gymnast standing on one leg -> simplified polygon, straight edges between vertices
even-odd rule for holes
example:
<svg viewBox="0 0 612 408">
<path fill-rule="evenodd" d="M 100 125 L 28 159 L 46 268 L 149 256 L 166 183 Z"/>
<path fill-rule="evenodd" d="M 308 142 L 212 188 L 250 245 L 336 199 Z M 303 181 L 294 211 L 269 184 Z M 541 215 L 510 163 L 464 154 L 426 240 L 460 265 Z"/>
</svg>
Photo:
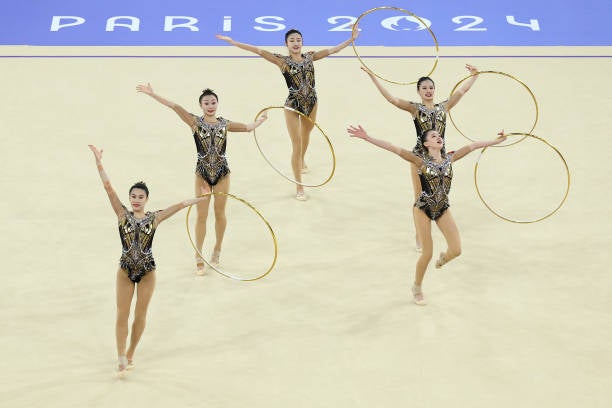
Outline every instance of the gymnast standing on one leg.
<svg viewBox="0 0 612 408">
<path fill-rule="evenodd" d="M 285 110 L 285 121 L 291 139 L 292 147 L 291 165 L 296 183 L 296 199 L 302 201 L 307 200 L 302 183 L 301 174 L 308 171 L 304 158 L 309 144 L 310 134 L 314 126 L 317 112 L 317 96 L 315 86 L 315 74 L 313 62 L 338 52 L 348 46 L 358 36 L 358 29 L 354 28 L 351 38 L 331 48 L 318 51 L 302 52 L 302 35 L 300 31 L 292 29 L 285 33 L 285 42 L 289 55 L 287 56 L 266 51 L 252 45 L 238 42 L 227 36 L 217 35 L 217 38 L 239 48 L 256 54 L 279 67 L 289 90 L 289 94 L 285 102 L 285 106 L 297 110 L 311 120 L 306 120 L 299 114 L 289 110 Z"/>
<path fill-rule="evenodd" d="M 181 106 L 155 93 L 151 84 L 136 86 L 137 91 L 148 95 L 157 101 L 175 111 L 181 120 L 189 126 L 193 135 L 197 152 L 197 159 L 195 181 L 195 190 L 196 196 L 213 192 L 228 193 L 230 184 L 230 171 L 227 160 L 226 152 L 227 132 L 251 132 L 267 119 L 267 114 L 263 113 L 257 120 L 249 124 L 233 122 L 221 117 L 216 116 L 219 100 L 217 94 L 209 89 L 204 89 L 198 100 L 204 115 L 198 116 L 190 113 Z M 216 242 L 209 262 L 215 267 L 219 266 L 221 249 L 227 223 L 225 211 L 227 200 L 227 195 L 221 194 L 214 197 L 215 226 Z M 196 274 L 205 275 L 205 262 L 200 256 L 204 242 L 210 201 L 210 195 L 197 205 L 197 218 L 195 231 L 196 239 L 196 246 L 200 253 L 195 253 L 196 265 Z"/>
<path fill-rule="evenodd" d="M 389 102 L 398 108 L 409 112 L 412 116 L 416 132 L 416 144 L 413 150 L 414 153 L 421 156 L 426 152 L 421 142 L 421 137 L 424 131 L 434 129 L 444 138 L 446 125 L 447 112 L 451 110 L 461 99 L 472 86 L 477 78 L 478 71 L 476 67 L 466 64 L 466 67 L 472 76 L 466 81 L 464 85 L 452 94 L 449 99 L 439 103 L 434 103 L 435 91 L 435 85 L 433 80 L 429 77 L 421 77 L 417 82 L 417 91 L 421 99 L 420 103 L 405 100 L 391 95 L 381 84 L 373 73 L 365 67 L 361 67 L 369 76 L 379 91 L 385 98 Z M 416 167 L 412 164 L 411 172 L 414 195 L 416 201 L 421 193 L 419 178 Z M 421 250 L 421 241 L 417 227 L 416 232 L 416 248 L 417 252 Z M 416 228 L 416 216 L 417 211 L 415 207 L 413 214 Z"/>
<path fill-rule="evenodd" d="M 145 206 L 149 196 L 149 190 L 145 183 L 141 182 L 136 183 L 129 189 L 129 199 L 132 211 L 128 210 L 121 202 L 111 184 L 102 164 L 102 150 L 98 150 L 94 145 L 88 145 L 94 155 L 99 174 L 113 209 L 118 218 L 120 236 L 122 244 L 122 253 L 116 278 L 117 313 L 116 320 L 116 342 L 118 357 L 118 377 L 123 377 L 128 369 L 133 368 L 133 355 L 144 331 L 147 311 L 154 290 L 156 278 L 156 266 L 152 252 L 152 243 L 157 226 L 164 220 L 170 217 L 183 208 L 200 202 L 202 198 L 189 199 L 159 211 L 151 212 L 145 212 Z M 128 322 L 133 295 L 136 290 L 137 296 L 129 347 L 126 349 L 128 333 Z"/>
<path fill-rule="evenodd" d="M 398 155 L 411 163 L 417 168 L 421 190 L 420 194 L 415 203 L 415 221 L 418 233 L 422 240 L 422 251 L 416 265 L 415 278 L 412 290 L 415 304 L 426 305 L 421 287 L 426 270 L 433 253 L 433 244 L 431 232 L 431 220 L 435 221 L 445 238 L 447 245 L 447 250 L 441 253 L 435 265 L 437 269 L 461 254 L 461 246 L 459 232 L 450 210 L 448 195 L 450 190 L 453 173 L 451 163 L 458 160 L 475 150 L 503 142 L 506 138 L 502 130 L 499 137 L 493 140 L 474 142 L 452 153 L 444 153 L 444 140 L 438 131 L 431 129 L 421 134 L 420 142 L 426 152 L 422 157 L 386 141 L 370 137 L 361 126 L 356 127 L 350 126 L 347 130 L 350 135 L 364 140 Z"/>
</svg>

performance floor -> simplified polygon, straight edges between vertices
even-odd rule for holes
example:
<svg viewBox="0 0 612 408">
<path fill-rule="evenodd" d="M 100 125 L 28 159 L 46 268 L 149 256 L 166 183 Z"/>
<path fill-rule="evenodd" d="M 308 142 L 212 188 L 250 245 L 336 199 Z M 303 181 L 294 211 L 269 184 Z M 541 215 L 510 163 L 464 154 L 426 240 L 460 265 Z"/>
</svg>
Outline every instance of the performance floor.
<svg viewBox="0 0 612 408">
<path fill-rule="evenodd" d="M 408 163 L 363 141 L 348 138 L 346 126 L 359 123 L 374 135 L 411 149 L 415 133 L 410 116 L 385 101 L 362 70 L 350 47 L 335 57 L 316 62 L 320 125 L 333 143 L 337 164 L 331 183 L 307 190 L 309 202 L 295 201 L 293 185 L 275 173 L 260 155 L 252 135 L 233 133 L 228 139 L 232 193 L 252 203 L 272 225 L 278 239 L 278 262 L 269 276 L 254 282 L 235 282 L 213 272 L 195 277 L 192 251 L 185 228 L 185 210 L 161 224 L 156 235 L 157 287 L 150 306 L 146 330 L 135 356 L 136 368 L 124 381 L 115 379 L 115 277 L 120 250 L 115 217 L 101 184 L 88 143 L 104 149 L 103 165 L 125 204 L 129 186 L 142 178 L 152 190 L 147 209 L 160 209 L 193 196 L 195 153 L 190 131 L 173 112 L 135 90 L 136 84 L 150 82 L 158 93 L 199 114 L 197 98 L 203 88 L 212 87 L 220 96 L 219 114 L 234 121 L 250 122 L 263 107 L 283 105 L 287 87 L 275 66 L 232 48 L 68 48 L 0 47 L 3 81 L 0 114 L 2 185 L 1 351 L 0 404 L 4 407 L 270 407 L 609 407 L 612 402 L 612 318 L 612 278 L 609 265 L 610 228 L 608 192 L 612 145 L 609 134 L 612 105 L 610 48 L 445 48 L 435 73 L 438 100 L 444 99 L 457 82 L 468 74 L 463 64 L 508 73 L 527 84 L 537 99 L 539 117 L 534 132 L 562 152 L 571 173 L 571 188 L 565 204 L 551 217 L 533 224 L 514 224 L 496 217 L 480 202 L 473 182 L 477 151 L 456 163 L 450 205 L 461 234 L 464 254 L 440 270 L 429 267 L 423 286 L 428 306 L 413 305 L 410 292 L 416 258 L 411 210 L 412 194 Z M 543 216 L 560 202 L 566 183 L 565 169 L 558 156 L 542 143 L 531 138 L 513 146 L 487 150 L 481 159 L 483 191 L 510 217 Z M 536 114 L 530 98 L 518 83 L 493 75 L 481 77 L 457 107 L 454 116 L 476 140 L 493 138 L 498 130 L 526 132 Z M 221 261 L 239 268 L 265 268 L 273 253 L 271 242 L 247 211 L 243 222 L 235 222 Z M 266 146 L 284 148 L 288 137 L 276 110 L 256 134 Z M 308 158 L 312 181 L 324 174 L 331 158 L 317 131 Z M 368 58 L 391 74 L 414 80 L 410 59 Z M 451 150 L 469 143 L 448 121 L 447 144 Z M 385 85 L 392 93 L 405 99 L 418 99 L 414 86 Z M 443 238 L 434 225 L 434 254 L 444 250 Z M 371 57 L 390 53 L 389 49 L 366 50 Z M 411 54 L 414 50 L 393 48 L 394 55 Z M 250 252 L 252 240 L 262 247 Z"/>
</svg>

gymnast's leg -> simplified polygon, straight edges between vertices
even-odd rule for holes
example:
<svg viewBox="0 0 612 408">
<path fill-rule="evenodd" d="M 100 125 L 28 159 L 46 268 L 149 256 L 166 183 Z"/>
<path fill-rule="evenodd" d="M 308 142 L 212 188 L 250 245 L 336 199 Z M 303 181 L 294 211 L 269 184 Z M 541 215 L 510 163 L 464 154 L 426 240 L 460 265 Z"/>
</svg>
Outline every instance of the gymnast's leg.
<svg viewBox="0 0 612 408">
<path fill-rule="evenodd" d="M 225 230 L 226 230 L 227 222 L 226 212 L 227 196 L 223 194 L 219 194 L 214 197 L 215 226 L 216 240 L 210 261 L 211 265 L 216 267 L 219 265 L 219 261 Z M 226 174 L 214 187 L 214 192 L 225 193 L 229 193 L 230 181 L 230 174 Z"/>
<path fill-rule="evenodd" d="M 301 171 L 303 166 L 302 157 L 302 145 L 300 123 L 300 115 L 294 111 L 285 110 L 285 116 L 287 128 L 291 139 L 292 148 L 291 163 L 293 173 L 295 182 L 302 183 Z M 303 201 L 307 198 L 304 193 L 304 188 L 301 184 L 296 184 L 296 199 Z"/>
<path fill-rule="evenodd" d="M 450 209 L 447 209 L 441 217 L 436 221 L 439 228 L 445 237 L 447 244 L 447 251 L 440 253 L 439 258 L 436 262 L 436 268 L 440 268 L 447 263 L 461 254 L 461 244 L 459 232 L 457 226 L 451 213 Z"/>
<path fill-rule="evenodd" d="M 195 230 L 196 242 L 196 247 L 201 255 L 206 232 L 206 226 L 210 201 L 210 196 L 208 198 L 196 204 L 197 214 L 197 218 Z M 201 175 L 196 174 L 195 179 L 195 197 L 212 192 L 210 185 L 205 181 Z M 196 259 L 196 273 L 202 276 L 205 272 L 205 265 L 204 261 L 196 251 L 195 257 Z"/>
<path fill-rule="evenodd" d="M 126 345 L 128 333 L 128 322 L 132 300 L 136 284 L 129 279 L 128 274 L 123 268 L 118 269 L 116 279 L 116 305 L 117 309 L 116 316 L 116 342 L 118 358 L 118 370 L 119 376 L 123 376 L 127 368 Z"/>
<path fill-rule="evenodd" d="M 148 307 L 154 291 L 156 280 L 156 272 L 154 270 L 146 273 L 136 286 L 137 297 L 131 333 L 130 344 L 126 354 L 127 359 L 130 364 L 132 362 L 135 350 L 141 338 L 145 328 L 146 322 L 146 318 Z"/>
<path fill-rule="evenodd" d="M 418 233 L 421 238 L 422 251 L 416 264 L 415 277 L 414 284 L 412 288 L 415 303 L 421 305 L 425 305 L 426 303 L 423 296 L 421 287 L 428 265 L 432 258 L 433 250 L 433 242 L 431 232 L 431 221 L 425 212 L 413 206 L 415 210 L 415 218 L 414 218 Z"/>
<path fill-rule="evenodd" d="M 418 174 L 416 165 L 412 164 L 410 165 L 411 171 L 411 178 L 413 187 L 414 197 L 414 202 L 416 202 L 422 191 L 422 189 L 419 175 Z M 415 227 L 415 248 L 417 252 L 420 252 L 422 247 L 422 243 L 419 235 L 419 231 L 416 224 L 416 220 L 417 214 L 420 210 L 416 207 L 413 207 L 413 219 Z"/>
</svg>

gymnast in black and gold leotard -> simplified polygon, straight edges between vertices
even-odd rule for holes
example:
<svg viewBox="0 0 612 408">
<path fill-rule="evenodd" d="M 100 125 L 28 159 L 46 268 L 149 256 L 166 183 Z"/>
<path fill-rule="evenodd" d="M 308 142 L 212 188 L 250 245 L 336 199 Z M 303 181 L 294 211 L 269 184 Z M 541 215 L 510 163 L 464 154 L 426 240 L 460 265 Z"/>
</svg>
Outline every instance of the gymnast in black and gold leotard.
<svg viewBox="0 0 612 408">
<path fill-rule="evenodd" d="M 444 160 L 440 163 L 435 162 L 426 152 L 421 165 L 418 169 L 422 190 L 420 195 L 416 201 L 415 206 L 424 212 L 430 219 L 435 221 L 442 216 L 449 207 L 449 202 L 448 195 L 451 185 L 453 172 L 452 169 L 452 154 L 443 155 Z"/>
<path fill-rule="evenodd" d="M 284 105 L 298 111 L 309 117 L 317 102 L 317 97 L 315 85 L 315 73 L 313 61 L 314 52 L 312 51 L 300 55 L 301 60 L 297 61 L 290 56 L 285 56 L 278 54 L 273 54 L 285 62 L 281 67 L 281 71 L 285 79 L 289 93 Z"/>
<path fill-rule="evenodd" d="M 423 132 L 431 129 L 436 130 L 444 139 L 446 125 L 447 113 L 460 101 L 463 96 L 471 87 L 477 79 L 478 70 L 473 66 L 466 63 L 466 67 L 472 76 L 456 91 L 446 100 L 440 103 L 434 103 L 435 87 L 433 80 L 429 77 L 421 77 L 417 82 L 417 91 L 421 99 L 421 103 L 405 100 L 391 95 L 381 84 L 374 74 L 365 67 L 361 67 L 369 76 L 379 91 L 385 98 L 389 102 L 395 106 L 410 113 L 412 117 L 416 133 L 416 142 L 412 152 L 422 157 L 425 152 L 420 140 Z M 415 200 L 417 200 L 421 193 L 420 179 L 417 170 L 416 166 L 411 166 L 411 176 Z M 416 235 L 416 247 L 417 251 L 421 251 L 421 242 L 415 223 Z M 416 208 L 413 214 L 416 218 Z M 445 152 L 444 147 L 442 152 Z"/>
<path fill-rule="evenodd" d="M 421 103 L 414 103 L 415 109 L 413 120 L 417 137 L 415 147 L 413 148 L 413 152 L 418 155 L 423 156 L 426 152 L 421 142 L 420 136 L 426 131 L 431 129 L 436 130 L 444 139 L 447 115 L 446 106 L 449 101 L 443 101 L 445 102 L 434 104 L 432 109 Z"/>
<path fill-rule="evenodd" d="M 95 146 L 89 145 L 89 149 L 93 152 L 100 177 L 118 221 L 122 248 L 122 252 L 116 277 L 117 308 L 116 327 L 116 341 L 118 357 L 118 376 L 123 377 L 129 367 L 133 365 L 133 358 L 137 344 L 143 334 L 148 306 L 154 290 L 156 277 L 155 271 L 156 267 L 152 252 L 152 242 L 157 227 L 161 222 L 187 206 L 199 203 L 203 198 L 188 199 L 160 211 L 152 212 L 145 211 L 145 206 L 149 196 L 149 190 L 145 183 L 141 182 L 136 183 L 129 189 L 130 211 L 123 205 L 114 190 L 102 165 L 102 150 L 98 150 Z M 128 323 L 134 291 L 137 293 L 134 318 L 130 344 L 127 348 Z"/>
<path fill-rule="evenodd" d="M 358 29 L 353 29 L 351 38 L 334 47 L 318 51 L 302 52 L 302 34 L 297 30 L 293 29 L 285 32 L 285 42 L 289 55 L 285 56 L 260 49 L 252 45 L 238 42 L 227 36 L 217 35 L 218 39 L 223 40 L 234 46 L 261 56 L 266 60 L 276 65 L 280 69 L 289 90 L 289 94 L 285 102 L 285 106 L 293 110 L 285 110 L 285 118 L 292 145 L 291 165 L 296 185 L 296 199 L 303 201 L 307 200 L 302 183 L 302 174 L 308 171 L 305 161 L 305 155 L 309 145 L 310 134 L 314 126 L 317 112 L 317 95 L 315 87 L 315 74 L 313 62 L 340 51 L 350 44 L 358 36 Z"/>
<path fill-rule="evenodd" d="M 203 113 L 200 117 L 189 112 L 181 106 L 164 98 L 154 92 L 150 84 L 137 86 L 137 91 L 147 94 L 159 102 L 175 111 L 182 121 L 190 127 L 195 142 L 197 154 L 195 185 L 196 196 L 212 192 L 229 193 L 230 171 L 226 154 L 228 132 L 249 132 L 253 130 L 266 120 L 267 116 L 264 112 L 256 121 L 246 124 L 235 122 L 216 116 L 219 100 L 217 94 L 209 89 L 205 89 L 197 99 Z M 218 266 L 220 253 L 227 222 L 225 211 L 227 196 L 221 194 L 214 196 L 215 224 L 216 239 L 210 261 L 213 266 Z M 195 228 L 196 246 L 201 254 L 206 230 L 206 223 L 210 201 L 210 195 L 207 200 L 202 201 L 197 207 L 198 215 Z M 202 276 L 205 272 L 205 262 L 196 252 L 196 273 Z"/>
<path fill-rule="evenodd" d="M 130 280 L 135 283 L 138 283 L 146 273 L 155 270 L 156 266 L 151 249 L 156 228 L 155 212 L 146 212 L 143 218 L 136 218 L 133 213 L 128 211 L 126 207 L 122 206 L 123 210 L 123 214 L 119 219 L 119 232 L 122 245 L 122 254 L 120 260 L 120 267 L 126 271 Z"/>
<path fill-rule="evenodd" d="M 201 117 L 195 117 L 194 114 L 196 127 L 193 135 L 196 146 L 197 154 L 196 174 L 198 174 L 211 186 L 215 186 L 221 178 L 230 173 L 226 155 L 227 135 L 227 131 L 228 121 L 222 117 L 218 117 L 216 122 L 211 124 L 207 122 Z"/>
<path fill-rule="evenodd" d="M 425 150 L 422 156 L 416 154 L 411 151 L 396 146 L 386 141 L 370 137 L 361 126 L 356 127 L 352 126 L 347 129 L 351 136 L 360 138 L 379 147 L 394 153 L 415 165 L 419 173 L 422 191 L 415 203 L 415 222 L 423 246 L 421 254 L 416 264 L 415 279 L 412 289 L 415 303 L 422 305 L 425 303 L 421 288 L 424 275 L 433 254 L 433 243 L 431 233 L 431 220 L 435 221 L 445 238 L 448 246 L 446 251 L 441 253 L 436 263 L 437 268 L 458 256 L 461 252 L 459 233 L 449 208 L 448 194 L 450 190 L 452 178 L 452 162 L 457 161 L 474 150 L 500 143 L 506 139 L 502 131 L 497 139 L 480 142 L 475 142 L 449 154 L 443 154 L 444 140 L 439 132 L 435 130 L 427 130 L 421 136 L 421 144 Z"/>
</svg>

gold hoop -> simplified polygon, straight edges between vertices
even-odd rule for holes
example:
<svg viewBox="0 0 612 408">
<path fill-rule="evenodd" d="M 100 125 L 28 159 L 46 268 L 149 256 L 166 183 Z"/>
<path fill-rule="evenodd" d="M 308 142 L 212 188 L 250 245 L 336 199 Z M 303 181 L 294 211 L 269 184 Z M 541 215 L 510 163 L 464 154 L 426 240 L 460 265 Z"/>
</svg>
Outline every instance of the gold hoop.
<svg viewBox="0 0 612 408">
<path fill-rule="evenodd" d="M 189 226 L 189 215 L 194 204 L 189 206 L 186 216 L 186 226 L 189 239 L 192 246 L 200 258 L 206 265 L 225 277 L 240 281 L 253 281 L 261 279 L 270 273 L 276 264 L 278 253 L 278 245 L 276 236 L 270 224 L 255 207 L 243 199 L 231 194 L 222 192 L 211 192 L 200 195 L 199 197 L 218 195 L 222 195 L 230 197 L 241 202 L 254 211 L 259 218 L 263 221 L 271 234 L 274 246 L 274 257 L 272 262 L 268 269 L 262 274 L 254 278 L 242 278 L 225 272 L 209 263 L 198 249 L 195 244 L 192 237 Z"/>
<path fill-rule="evenodd" d="M 298 113 L 302 118 L 306 118 L 308 120 L 320 131 L 328 145 L 329 146 L 332 158 L 332 168 L 328 177 L 322 182 L 318 184 L 306 184 L 293 179 L 285 174 L 273 164 L 263 151 L 257 138 L 256 130 L 253 130 L 253 134 L 255 142 L 260 153 L 266 162 L 280 175 L 287 180 L 297 185 L 308 187 L 319 187 L 328 183 L 333 177 L 336 167 L 336 158 L 333 146 L 328 136 L 315 121 L 303 113 L 295 109 L 285 106 L 269 106 L 259 111 L 255 117 L 256 119 L 264 112 L 271 109 L 282 109 Z"/>
<path fill-rule="evenodd" d="M 535 118 L 532 126 L 530 130 L 524 134 L 530 134 L 535 128 L 539 118 L 539 110 L 537 101 L 534 94 L 531 90 L 526 84 L 515 77 L 509 74 L 503 72 L 497 71 L 493 71 L 490 70 L 486 71 L 479 71 L 478 73 L 469 75 L 459 81 L 453 88 L 450 93 L 449 98 L 453 95 L 458 87 L 466 80 L 476 75 L 485 74 L 495 74 L 505 76 L 512 79 L 522 85 L 527 91 L 530 95 L 534 103 L 535 109 Z M 448 110 L 448 116 L 455 129 L 463 136 L 467 139 L 471 141 L 475 141 L 467 136 L 459 129 L 452 116 L 451 110 Z M 493 147 L 505 147 L 513 145 L 519 143 L 529 136 L 526 136 L 510 144 L 496 145 Z"/>
<path fill-rule="evenodd" d="M 529 137 L 536 139 L 544 143 L 554 150 L 561 159 L 566 170 L 567 180 L 567 186 L 563 198 L 556 208 L 546 215 L 540 218 L 532 220 L 514 220 L 502 215 L 493 209 L 485 200 L 482 195 L 478 186 L 477 176 L 478 174 L 478 164 L 487 147 L 483 148 L 476 162 L 474 170 L 474 180 L 477 193 L 480 199 L 487 209 L 489 209 L 493 214 L 502 219 L 513 223 L 526 224 L 538 222 L 550 217 L 559 210 L 566 200 L 570 189 L 570 172 L 566 161 L 560 151 L 544 139 L 535 135 L 526 133 L 510 133 L 505 136 L 523 136 L 523 139 Z"/>
<path fill-rule="evenodd" d="M 432 37 L 434 42 L 436 55 L 435 56 L 434 64 L 429 72 L 426 76 L 431 76 L 437 66 L 439 58 L 439 50 L 437 38 L 431 29 L 420 17 L 409 11 L 401 8 L 390 6 L 381 6 L 366 11 L 359 16 L 353 25 L 353 33 L 354 35 L 354 30 L 358 28 L 358 25 L 361 19 L 370 13 L 381 10 L 395 10 L 416 18 L 428 31 Z M 353 39 L 352 46 L 355 54 L 362 65 L 375 76 L 380 79 L 387 82 L 399 85 L 409 85 L 416 84 L 418 81 L 406 82 L 401 82 L 390 80 L 379 75 L 370 69 L 365 63 L 357 51 L 357 48 Z"/>
</svg>

